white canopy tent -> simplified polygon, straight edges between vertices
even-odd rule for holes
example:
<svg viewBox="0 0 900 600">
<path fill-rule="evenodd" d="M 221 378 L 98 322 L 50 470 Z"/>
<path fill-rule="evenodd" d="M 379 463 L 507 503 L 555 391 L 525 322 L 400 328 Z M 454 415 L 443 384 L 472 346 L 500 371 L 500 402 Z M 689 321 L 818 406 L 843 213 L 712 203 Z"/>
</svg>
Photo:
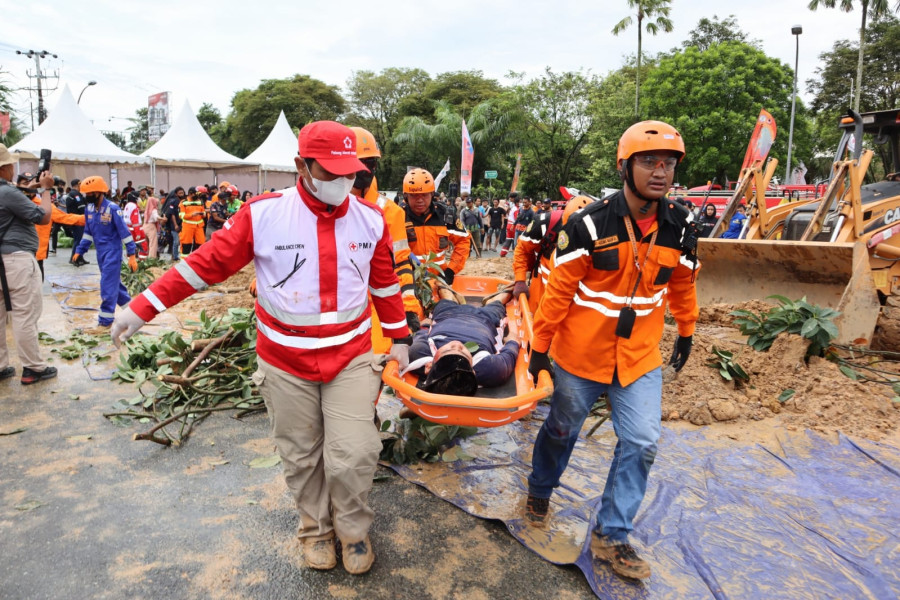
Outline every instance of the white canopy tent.
<svg viewBox="0 0 900 600">
<path fill-rule="evenodd" d="M 98 131 L 77 104 L 68 86 L 64 86 L 58 102 L 49 115 L 35 130 L 9 149 L 20 154 L 25 161 L 20 166 L 24 171 L 36 168 L 36 160 L 43 148 L 52 150 L 52 171 L 63 179 L 80 178 L 90 175 L 101 175 L 109 181 L 111 170 L 118 166 L 148 165 L 150 160 L 130 153 L 119 148 Z"/>
<path fill-rule="evenodd" d="M 281 189 L 296 184 L 297 174 L 296 167 L 293 163 L 293 157 L 297 156 L 298 146 L 297 136 L 293 131 L 287 121 L 285 114 L 282 110 L 276 122 L 267 138 L 256 150 L 246 157 L 246 161 L 260 164 L 259 187 L 261 191 L 272 188 Z"/>
<path fill-rule="evenodd" d="M 193 185 L 212 183 L 219 183 L 216 179 L 222 171 L 228 171 L 227 180 L 242 190 L 247 189 L 254 191 L 258 184 L 258 163 L 241 159 L 219 148 L 202 127 L 190 106 L 186 100 L 184 105 L 174 122 L 163 137 L 141 155 L 151 160 L 151 182 L 158 188 L 170 189 L 179 185 L 186 187 Z M 167 167 L 178 167 L 173 170 Z"/>
</svg>

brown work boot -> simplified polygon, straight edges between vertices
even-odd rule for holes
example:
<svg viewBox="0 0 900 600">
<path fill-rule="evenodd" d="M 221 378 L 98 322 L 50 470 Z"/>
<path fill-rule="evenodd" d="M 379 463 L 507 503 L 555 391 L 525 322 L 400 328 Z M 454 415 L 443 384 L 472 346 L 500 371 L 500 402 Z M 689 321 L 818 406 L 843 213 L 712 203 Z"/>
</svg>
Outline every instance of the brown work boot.
<svg viewBox="0 0 900 600">
<path fill-rule="evenodd" d="M 361 575 L 367 573 L 370 569 L 375 560 L 375 556 L 369 536 L 366 536 L 365 540 L 353 543 L 344 543 L 342 540 L 342 554 L 343 566 L 348 573 L 356 575 Z"/>
<path fill-rule="evenodd" d="M 633 579 L 648 579 L 651 575 L 651 570 L 649 564 L 638 556 L 634 548 L 629 543 L 610 540 L 595 530 L 591 537 L 591 550 L 593 557 L 610 564 L 613 571 L 623 577 Z"/>
<path fill-rule="evenodd" d="M 304 560 L 311 569 L 320 570 L 328 570 L 334 568 L 337 564 L 337 560 L 334 537 L 326 539 L 312 540 L 301 539 L 302 553 Z"/>
<path fill-rule="evenodd" d="M 549 508 L 549 498 L 540 498 L 529 495 L 527 498 L 524 513 L 524 519 L 526 523 L 532 526 L 541 528 L 546 526 L 548 520 Z"/>
</svg>

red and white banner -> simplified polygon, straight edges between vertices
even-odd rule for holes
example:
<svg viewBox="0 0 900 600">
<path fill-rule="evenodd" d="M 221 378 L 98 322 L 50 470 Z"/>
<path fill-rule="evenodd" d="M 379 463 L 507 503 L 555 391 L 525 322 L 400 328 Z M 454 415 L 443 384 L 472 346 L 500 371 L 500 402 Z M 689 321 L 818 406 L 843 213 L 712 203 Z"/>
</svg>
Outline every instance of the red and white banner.
<svg viewBox="0 0 900 600">
<path fill-rule="evenodd" d="M 9 131 L 11 127 L 11 120 L 10 113 L 6 112 L 0 112 L 0 136 L 5 137 Z"/>
<path fill-rule="evenodd" d="M 517 159 L 510 191 L 510 194 L 516 192 L 519 180 L 521 165 L 522 153 L 517 154 Z"/>
<path fill-rule="evenodd" d="M 474 149 L 472 145 L 467 127 L 464 120 L 462 123 L 462 153 L 460 177 L 460 194 L 467 193 L 471 193 L 472 175 L 472 169 L 474 158 Z"/>
<path fill-rule="evenodd" d="M 168 92 L 162 92 L 150 96 L 148 100 L 148 117 L 149 139 L 152 142 L 158 141 L 168 130 L 170 124 L 169 117 L 169 105 Z"/>
<path fill-rule="evenodd" d="M 776 137 L 777 127 L 774 118 L 765 109 L 761 110 L 748 146 L 742 166 L 741 171 L 757 162 L 764 162 Z"/>
</svg>

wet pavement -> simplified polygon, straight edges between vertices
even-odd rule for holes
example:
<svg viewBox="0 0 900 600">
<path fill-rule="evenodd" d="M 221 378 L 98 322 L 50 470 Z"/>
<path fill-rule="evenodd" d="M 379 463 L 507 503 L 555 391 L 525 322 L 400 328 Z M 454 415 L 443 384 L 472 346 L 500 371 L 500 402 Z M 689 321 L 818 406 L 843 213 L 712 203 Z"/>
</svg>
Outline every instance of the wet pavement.
<svg viewBox="0 0 900 600">
<path fill-rule="evenodd" d="M 119 427 L 102 418 L 120 399 L 136 395 L 133 387 L 105 380 L 93 380 L 81 362 L 54 358 L 52 364 L 60 370 L 59 378 L 23 388 L 17 378 L 0 382 L 0 434 L 24 428 L 21 433 L 0 436 L 0 599 L 110 598 L 474 598 L 593 598 L 592 592 L 576 567 L 554 567 L 516 542 L 501 523 L 476 519 L 381 467 L 370 499 L 377 516 L 371 535 L 378 559 L 370 573 L 362 578 L 349 575 L 340 566 L 331 572 L 314 572 L 302 565 L 296 536 L 297 518 L 278 468 L 249 468 L 251 460 L 275 453 L 264 414 L 238 421 L 220 413 L 204 421 L 182 448 L 170 448 L 130 440 L 137 427 Z M 39 329 L 60 338 L 71 330 L 71 319 L 62 312 L 57 297 L 62 291 L 45 283 L 44 312 Z M 44 264 L 49 275 L 70 272 L 82 279 L 99 278 L 96 263 L 77 269 L 66 264 L 69 252 L 60 248 L 61 258 L 52 257 Z M 90 367 L 96 379 L 112 368 L 102 363 Z M 92 311 L 81 311 L 79 323 L 90 324 Z M 13 348 L 11 363 L 21 369 Z"/>
</svg>

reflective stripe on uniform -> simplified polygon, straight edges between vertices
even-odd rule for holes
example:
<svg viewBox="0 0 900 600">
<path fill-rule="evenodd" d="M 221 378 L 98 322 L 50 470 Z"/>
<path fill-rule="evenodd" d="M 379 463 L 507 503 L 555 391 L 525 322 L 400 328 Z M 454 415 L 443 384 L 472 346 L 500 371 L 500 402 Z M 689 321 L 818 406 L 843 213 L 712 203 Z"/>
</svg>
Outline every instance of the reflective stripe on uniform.
<svg viewBox="0 0 900 600">
<path fill-rule="evenodd" d="M 142 294 L 158 312 L 163 312 L 167 308 L 159 299 L 150 289 L 146 289 Z"/>
<path fill-rule="evenodd" d="M 407 322 L 404 318 L 404 320 L 393 323 L 386 323 L 382 322 L 381 325 L 382 329 L 395 329 L 407 326 Z"/>
<path fill-rule="evenodd" d="M 267 313 L 285 324 L 299 326 L 313 326 L 341 324 L 353 321 L 362 315 L 368 306 L 367 302 L 358 307 L 346 310 L 312 314 L 296 314 L 287 312 L 277 308 L 271 304 L 264 294 L 260 294 L 257 299 L 259 303 Z"/>
<path fill-rule="evenodd" d="M 339 335 L 328 337 L 318 338 L 294 336 L 289 336 L 276 331 L 261 321 L 257 322 L 258 330 L 270 340 L 279 345 L 291 348 L 307 350 L 319 349 L 336 346 L 348 343 L 357 336 L 368 333 L 371 327 L 371 319 L 365 319 L 356 329 Z"/>
<path fill-rule="evenodd" d="M 116 314 L 112 313 L 109 313 L 101 311 L 99 311 L 99 317 L 104 318 L 114 318 Z"/>
<path fill-rule="evenodd" d="M 82 237 L 82 239 L 87 239 L 87 240 L 92 242 L 93 240 L 92 234 L 84 233 Z"/>
<path fill-rule="evenodd" d="M 620 313 L 620 309 L 611 309 L 599 303 L 585 300 L 576 295 L 573 298 L 573 302 L 578 305 L 595 310 L 608 317 L 618 317 Z M 636 316 L 645 316 L 651 314 L 657 307 L 653 307 L 648 309 L 636 310 L 635 312 Z"/>
<path fill-rule="evenodd" d="M 201 278 L 187 262 L 183 261 L 179 261 L 174 267 L 177 272 L 182 275 L 186 282 L 192 286 L 197 291 L 201 291 L 207 288 L 208 284 Z"/>
<path fill-rule="evenodd" d="M 570 261 L 580 257 L 589 256 L 589 252 L 584 249 L 578 249 L 578 250 L 571 252 L 560 257 L 557 253 L 555 260 L 557 266 L 564 264 Z"/>
<path fill-rule="evenodd" d="M 122 243 L 126 244 L 134 242 L 133 236 L 131 235 L 130 235 L 123 239 L 122 238 Z"/>
<path fill-rule="evenodd" d="M 400 250 L 408 249 L 409 245 L 407 240 L 401 240 L 393 242 L 393 251 L 396 252 Z"/>
<path fill-rule="evenodd" d="M 578 285 L 578 290 L 587 296 L 593 298 L 598 298 L 612 302 L 624 304 L 628 301 L 627 297 L 617 295 L 607 292 L 601 292 L 593 290 L 585 285 L 582 281 Z M 666 287 L 650 297 L 635 296 L 632 300 L 632 304 L 654 304 L 659 302 L 666 293 L 667 289 Z"/>
<path fill-rule="evenodd" d="M 679 262 L 684 266 L 688 268 L 693 270 L 695 267 L 695 263 L 686 256 L 685 255 L 681 255 Z M 695 258 L 696 262 L 696 268 L 700 268 L 700 263 L 698 258 Z"/>
<path fill-rule="evenodd" d="M 592 240 L 593 241 L 597 241 L 598 238 L 596 228 L 592 218 L 589 217 L 582 220 L 585 225 Z"/>
<path fill-rule="evenodd" d="M 374 296 L 382 298 L 389 297 L 396 294 L 400 292 L 400 287 L 399 283 L 383 288 L 374 288 L 370 286 L 369 289 L 370 293 Z"/>
<path fill-rule="evenodd" d="M 437 252 L 435 257 L 435 261 L 439 261 L 444 258 L 446 251 L 442 251 L 438 253 Z M 416 258 L 420 261 L 426 261 L 430 253 L 422 255 L 415 254 Z"/>
</svg>

